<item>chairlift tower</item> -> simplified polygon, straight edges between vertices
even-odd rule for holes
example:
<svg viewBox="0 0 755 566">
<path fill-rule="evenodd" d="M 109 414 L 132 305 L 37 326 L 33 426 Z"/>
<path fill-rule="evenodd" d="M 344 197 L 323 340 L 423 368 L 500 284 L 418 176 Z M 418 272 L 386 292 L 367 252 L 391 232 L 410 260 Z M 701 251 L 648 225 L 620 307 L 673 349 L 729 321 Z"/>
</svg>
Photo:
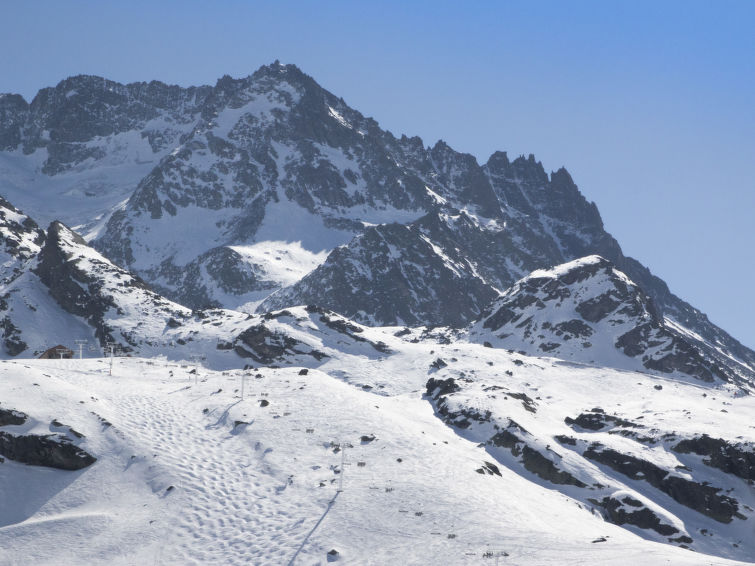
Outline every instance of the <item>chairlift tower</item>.
<svg viewBox="0 0 755 566">
<path fill-rule="evenodd" d="M 76 339 L 75 342 L 78 346 L 79 350 L 79 359 L 82 360 L 83 358 L 83 348 L 88 342 L 88 340 L 84 339 Z"/>
<path fill-rule="evenodd" d="M 111 342 L 107 342 L 105 346 L 105 349 L 106 355 L 109 351 L 110 355 L 109 375 L 112 376 L 113 363 L 115 347 L 115 344 Z"/>
<path fill-rule="evenodd" d="M 207 357 L 199 354 L 195 354 L 190 356 L 191 361 L 195 362 L 194 363 L 195 379 L 195 385 L 199 384 L 198 383 L 198 368 L 201 362 L 202 361 Z"/>
</svg>

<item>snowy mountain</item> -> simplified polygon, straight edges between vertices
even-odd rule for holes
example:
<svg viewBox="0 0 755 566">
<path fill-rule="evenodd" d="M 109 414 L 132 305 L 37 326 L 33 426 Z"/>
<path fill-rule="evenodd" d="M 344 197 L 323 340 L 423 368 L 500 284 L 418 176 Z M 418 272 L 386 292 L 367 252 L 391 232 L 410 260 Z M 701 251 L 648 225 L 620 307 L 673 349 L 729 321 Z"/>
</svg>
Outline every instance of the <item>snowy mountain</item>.
<svg viewBox="0 0 755 566">
<path fill-rule="evenodd" d="M 127 271 L 113 264 L 92 248 L 77 234 L 57 221 L 39 236 L 45 242 L 18 270 L 11 282 L 3 287 L 4 330 L 4 352 L 6 356 L 37 356 L 53 344 L 84 340 L 98 352 L 111 344 L 122 353 L 146 355 L 166 355 L 173 359 L 202 358 L 214 367 L 230 368 L 244 366 L 248 363 L 267 364 L 317 363 L 334 355 L 332 350 L 315 337 L 319 329 L 339 344 L 338 353 L 350 353 L 353 345 L 358 351 L 387 352 L 385 344 L 362 337 L 365 329 L 332 312 L 315 307 L 304 307 L 260 315 L 252 315 L 226 309 L 190 310 L 151 291 L 144 282 Z"/>
<path fill-rule="evenodd" d="M 239 80 L 224 76 L 213 86 L 185 88 L 154 82 L 123 85 L 97 77 L 77 76 L 41 91 L 30 104 L 18 95 L 0 95 L 0 522 L 0 564 L 120 563 L 465 564 L 504 557 L 517 564 L 621 564 L 640 559 L 653 564 L 740 564 L 753 561 L 755 442 L 752 423 L 755 354 L 674 294 L 606 233 L 596 205 L 585 200 L 565 168 L 548 174 L 532 155 L 513 159 L 497 151 L 484 165 L 440 142 L 429 148 L 418 138 L 394 137 L 294 66 L 275 63 Z M 88 360 L 31 360 L 60 343 Z"/>
<path fill-rule="evenodd" d="M 532 155 L 511 160 L 502 152 L 495 152 L 484 165 L 441 142 L 426 148 L 420 138 L 396 137 L 322 87 L 296 67 L 275 62 L 242 79 L 222 78 L 213 86 L 185 88 L 154 82 L 123 85 L 97 77 L 75 76 L 40 92 L 29 105 L 19 95 L 0 96 L 0 194 L 44 224 L 57 220 L 72 226 L 108 258 L 138 275 L 160 293 L 191 308 L 224 307 L 252 312 L 265 299 L 265 309 L 315 303 L 362 321 L 378 324 L 450 324 L 461 327 L 478 318 L 492 297 L 532 271 L 594 254 L 607 258 L 652 297 L 659 312 L 755 368 L 755 354 L 713 324 L 703 314 L 672 294 L 664 283 L 636 261 L 623 255 L 618 243 L 604 229 L 597 207 L 584 199 L 565 168 L 548 175 Z M 390 307 L 373 297 L 373 283 L 365 274 L 381 275 L 383 290 L 398 290 Z M 425 278 L 421 269 L 394 269 L 395 263 L 433 265 L 439 279 Z M 452 295 L 464 298 L 448 312 L 438 308 L 436 299 Z M 391 222 L 407 226 L 409 231 L 388 227 Z"/>
<path fill-rule="evenodd" d="M 469 337 L 475 341 L 525 352 L 531 355 L 547 355 L 592 365 L 686 375 L 707 382 L 722 381 L 741 385 L 746 390 L 752 391 L 753 373 L 741 360 L 724 352 L 670 320 L 663 319 L 651 300 L 640 287 L 606 260 L 598 256 L 590 256 L 551 269 L 536 271 L 512 286 L 490 308 L 490 313 L 470 328 Z"/>
<path fill-rule="evenodd" d="M 61 81 L 56 87 L 42 89 L 30 104 L 18 95 L 0 95 L 0 173 L 2 194 L 22 210 L 32 211 L 37 222 L 45 225 L 57 219 L 86 233 L 93 236 L 108 217 L 130 197 L 139 181 L 190 131 L 198 117 L 198 108 L 210 91 L 209 87 L 183 89 L 157 82 L 123 85 L 99 77 L 77 76 Z"/>
</svg>

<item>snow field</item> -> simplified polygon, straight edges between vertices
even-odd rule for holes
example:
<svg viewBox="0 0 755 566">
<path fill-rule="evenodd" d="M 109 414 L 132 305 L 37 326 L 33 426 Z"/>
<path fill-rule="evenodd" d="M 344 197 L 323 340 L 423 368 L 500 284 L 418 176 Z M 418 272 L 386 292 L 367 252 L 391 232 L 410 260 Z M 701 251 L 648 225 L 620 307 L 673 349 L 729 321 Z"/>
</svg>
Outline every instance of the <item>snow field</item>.
<svg viewBox="0 0 755 566">
<path fill-rule="evenodd" d="M 640 559 L 649 564 L 727 564 L 731 562 L 646 541 L 595 516 L 568 497 L 499 465 L 502 477 L 478 474 L 474 470 L 492 458 L 485 450 L 460 437 L 433 414 L 432 406 L 413 389 L 422 376 L 421 369 L 391 376 L 403 390 L 381 396 L 314 369 L 301 376 L 298 368 L 216 372 L 201 368 L 197 377 L 189 372 L 195 367 L 153 359 L 119 358 L 109 379 L 105 360 L 12 361 L 0 363 L 0 399 L 3 407 L 23 410 L 43 425 L 54 417 L 87 436 L 82 446 L 100 459 L 91 467 L 75 473 L 25 466 L 6 460 L 0 467 L 0 564 L 326 564 L 328 551 L 335 547 L 343 564 L 479 564 L 488 548 L 506 550 L 508 564 L 624 564 Z M 355 356 L 343 370 L 365 383 L 382 378 L 379 371 L 361 373 Z M 340 444 L 346 444 L 343 493 L 336 492 L 341 471 Z M 362 358 L 362 367 L 380 367 L 380 361 Z M 480 347 L 470 347 L 467 357 L 479 355 Z M 245 372 L 244 399 L 240 399 L 241 379 Z M 365 435 L 376 435 L 372 442 L 361 442 Z M 108 428 L 93 413 L 113 424 Z"/>
</svg>

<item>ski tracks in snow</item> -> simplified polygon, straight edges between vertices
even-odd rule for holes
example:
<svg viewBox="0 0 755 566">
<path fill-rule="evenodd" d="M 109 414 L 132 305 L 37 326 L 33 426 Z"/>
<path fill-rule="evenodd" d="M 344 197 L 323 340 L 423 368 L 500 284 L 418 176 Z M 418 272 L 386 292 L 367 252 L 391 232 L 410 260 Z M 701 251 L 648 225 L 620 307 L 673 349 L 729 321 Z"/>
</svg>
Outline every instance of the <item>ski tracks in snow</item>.
<svg viewBox="0 0 755 566">
<path fill-rule="evenodd" d="M 155 527 L 164 529 L 163 550 L 156 553 L 155 564 L 286 564 L 307 535 L 310 516 L 317 516 L 318 508 L 309 513 L 300 508 L 301 499 L 286 496 L 285 474 L 276 474 L 276 468 L 265 462 L 269 449 L 243 435 L 231 434 L 231 427 L 219 420 L 216 427 L 202 414 L 200 408 L 179 391 L 176 395 L 125 394 L 121 399 L 119 428 L 139 446 L 150 451 L 153 491 L 167 499 L 172 510 L 166 523 Z"/>
</svg>

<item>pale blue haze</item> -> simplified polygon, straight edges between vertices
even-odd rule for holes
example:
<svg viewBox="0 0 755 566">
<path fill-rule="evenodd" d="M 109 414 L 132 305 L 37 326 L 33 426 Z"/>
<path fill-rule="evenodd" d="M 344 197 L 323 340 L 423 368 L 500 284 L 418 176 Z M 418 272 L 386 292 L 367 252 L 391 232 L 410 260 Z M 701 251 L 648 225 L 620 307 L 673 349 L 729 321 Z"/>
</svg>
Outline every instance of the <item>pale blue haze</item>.
<svg viewBox="0 0 755 566">
<path fill-rule="evenodd" d="M 639 259 L 668 282 L 674 292 L 709 314 L 710 318 L 749 346 L 755 346 L 755 224 L 755 182 L 751 171 L 755 154 L 755 1 L 604 2 L 191 2 L 21 2 L 5 0 L 0 6 L 3 22 L 0 37 L 0 92 L 19 92 L 30 101 L 38 89 L 75 74 L 96 74 L 123 82 L 157 79 L 182 85 L 211 84 L 222 75 L 243 76 L 276 59 L 295 64 L 354 107 L 396 134 L 420 135 L 428 146 L 441 137 L 456 149 L 474 154 L 483 163 L 495 149 L 535 154 L 549 171 L 565 165 L 587 198 L 597 202 L 608 230 L 618 238 L 626 253 Z"/>
</svg>

